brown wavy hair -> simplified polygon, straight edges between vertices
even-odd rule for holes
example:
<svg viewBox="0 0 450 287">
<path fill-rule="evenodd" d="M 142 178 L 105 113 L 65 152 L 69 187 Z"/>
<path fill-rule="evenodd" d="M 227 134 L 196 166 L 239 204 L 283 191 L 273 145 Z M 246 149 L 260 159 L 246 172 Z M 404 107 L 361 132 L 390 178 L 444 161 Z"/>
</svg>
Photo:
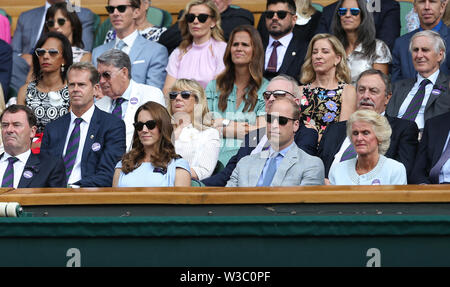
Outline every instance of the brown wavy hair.
<svg viewBox="0 0 450 287">
<path fill-rule="evenodd" d="M 154 167 L 166 168 L 171 160 L 182 157 L 175 153 L 176 152 L 171 140 L 173 129 L 170 116 L 166 108 L 155 102 L 149 101 L 138 108 L 134 118 L 134 122 L 137 122 L 139 113 L 144 110 L 149 112 L 155 121 L 160 132 L 160 137 L 158 141 L 154 146 L 154 151 L 150 158 L 151 162 Z M 124 155 L 122 159 L 122 171 L 126 174 L 139 167 L 145 157 L 146 153 L 142 144 L 139 138 L 137 130 L 135 130 L 133 135 L 132 148 L 129 152 Z"/>
<path fill-rule="evenodd" d="M 261 86 L 263 78 L 264 56 L 264 51 L 261 38 L 258 31 L 252 25 L 242 25 L 237 27 L 231 32 L 224 56 L 224 60 L 225 70 L 217 76 L 216 83 L 216 90 L 220 92 L 218 107 L 223 113 L 227 107 L 227 100 L 229 95 L 233 90 L 236 75 L 235 74 L 235 66 L 232 61 L 231 52 L 234 36 L 238 32 L 247 32 L 250 36 L 253 49 L 253 53 L 251 61 L 249 64 L 249 68 L 250 80 L 248 86 L 247 85 L 248 92 L 243 99 L 245 103 L 243 110 L 244 112 L 249 111 L 253 111 L 257 103 L 258 96 L 257 92 Z"/>
</svg>

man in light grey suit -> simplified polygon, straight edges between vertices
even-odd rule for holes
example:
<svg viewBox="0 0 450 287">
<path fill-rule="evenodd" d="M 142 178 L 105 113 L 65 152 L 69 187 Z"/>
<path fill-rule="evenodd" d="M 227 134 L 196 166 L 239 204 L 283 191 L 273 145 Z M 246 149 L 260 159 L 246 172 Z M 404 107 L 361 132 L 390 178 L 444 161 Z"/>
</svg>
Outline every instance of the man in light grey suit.
<svg viewBox="0 0 450 287">
<path fill-rule="evenodd" d="M 410 44 L 410 51 L 412 55 L 412 61 L 417 75 L 415 79 L 406 79 L 395 82 L 392 89 L 392 97 L 387 105 L 386 112 L 389 116 L 415 121 L 419 129 L 423 131 L 425 120 L 450 111 L 449 77 L 440 70 L 440 64 L 445 61 L 446 49 L 444 42 L 438 33 L 430 30 L 424 30 L 413 35 Z"/>
<path fill-rule="evenodd" d="M 141 0 L 109 0 L 106 8 L 113 27 L 116 33 L 116 40 L 112 41 L 95 48 L 93 51 L 92 60 L 94 65 L 97 66 L 97 57 L 110 49 L 118 49 L 126 53 L 130 58 L 132 65 L 131 76 L 134 81 L 138 83 L 147 84 L 162 89 L 166 76 L 166 68 L 168 61 L 168 53 L 166 48 L 160 44 L 146 39 L 139 34 L 135 21 L 138 15 Z"/>
<path fill-rule="evenodd" d="M 298 104 L 292 99 L 288 97 L 280 97 L 275 100 L 269 110 L 267 116 L 267 135 L 270 145 L 268 149 L 264 149 L 259 153 L 249 155 L 242 158 L 238 163 L 226 185 L 228 187 L 269 186 L 324 185 L 324 167 L 322 162 L 318 157 L 312 156 L 297 147 L 294 141 L 294 136 L 300 125 L 300 110 Z"/>
<path fill-rule="evenodd" d="M 18 91 L 24 84 L 31 65 L 33 49 L 42 32 L 44 27 L 45 15 L 48 8 L 53 4 L 60 2 L 64 2 L 64 0 L 47 0 L 45 6 L 41 6 L 21 13 L 18 19 L 12 42 L 13 52 L 13 67 L 12 72 L 11 87 Z M 86 8 L 76 7 L 70 5 L 76 12 L 82 24 L 82 38 L 85 50 L 91 51 L 93 46 L 95 27 L 94 28 L 95 18 L 95 14 L 90 10 Z"/>
</svg>

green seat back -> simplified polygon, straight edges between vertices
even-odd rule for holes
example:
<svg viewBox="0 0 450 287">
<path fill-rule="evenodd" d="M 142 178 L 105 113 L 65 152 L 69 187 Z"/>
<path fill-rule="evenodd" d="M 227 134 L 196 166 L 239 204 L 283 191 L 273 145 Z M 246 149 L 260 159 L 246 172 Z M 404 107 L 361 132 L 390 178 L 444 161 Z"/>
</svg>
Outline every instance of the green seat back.
<svg viewBox="0 0 450 287">
<path fill-rule="evenodd" d="M 312 3 L 312 6 L 318 11 L 322 12 L 323 10 L 323 6 L 320 4 L 316 3 Z"/>
<path fill-rule="evenodd" d="M 412 2 L 404 1 L 398 1 L 400 5 L 400 17 L 401 27 L 400 36 L 404 35 L 404 34 L 408 33 L 406 18 L 406 15 L 412 10 L 414 6 Z"/>
</svg>

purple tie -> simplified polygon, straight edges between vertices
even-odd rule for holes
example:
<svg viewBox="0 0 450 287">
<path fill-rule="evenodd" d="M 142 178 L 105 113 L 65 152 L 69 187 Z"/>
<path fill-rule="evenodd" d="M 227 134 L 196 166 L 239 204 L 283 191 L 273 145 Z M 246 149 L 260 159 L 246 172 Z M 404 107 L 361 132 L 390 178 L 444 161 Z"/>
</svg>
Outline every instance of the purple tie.
<svg viewBox="0 0 450 287">
<path fill-rule="evenodd" d="M 272 43 L 272 47 L 273 47 L 271 55 L 269 59 L 268 65 L 266 71 L 271 72 L 276 72 L 277 70 L 277 47 L 281 45 L 281 43 L 277 41 L 275 41 Z"/>
<path fill-rule="evenodd" d="M 353 158 L 356 157 L 357 154 L 354 148 L 353 144 L 350 144 L 346 149 L 342 155 L 340 162 L 348 160 Z"/>
<path fill-rule="evenodd" d="M 8 165 L 3 176 L 2 183 L 1 187 L 13 187 L 14 175 L 14 163 L 18 161 L 19 160 L 15 157 L 10 157 L 6 160 L 8 160 Z"/>
<path fill-rule="evenodd" d="M 112 112 L 112 114 L 116 116 L 121 119 L 122 119 L 122 104 L 125 100 L 124 98 L 120 97 L 115 100 L 115 106 Z"/>
<path fill-rule="evenodd" d="M 407 109 L 402 117 L 404 119 L 415 121 L 415 119 L 422 105 L 423 100 L 425 95 L 425 86 L 431 83 L 431 81 L 427 79 L 424 79 L 420 84 L 419 88 L 417 92 L 414 96 L 407 108 Z"/>
<path fill-rule="evenodd" d="M 74 122 L 75 122 L 75 126 L 72 131 L 71 136 L 70 134 L 69 140 L 64 158 L 64 164 L 65 164 L 67 180 L 68 180 L 70 176 L 73 169 L 78 151 L 80 139 L 80 125 L 83 120 L 81 118 L 77 118 Z"/>
<path fill-rule="evenodd" d="M 440 183 L 439 182 L 439 175 L 442 168 L 447 161 L 450 157 L 450 141 L 447 145 L 447 146 L 438 161 L 433 167 L 430 171 L 430 176 L 429 176 L 432 182 Z"/>
</svg>

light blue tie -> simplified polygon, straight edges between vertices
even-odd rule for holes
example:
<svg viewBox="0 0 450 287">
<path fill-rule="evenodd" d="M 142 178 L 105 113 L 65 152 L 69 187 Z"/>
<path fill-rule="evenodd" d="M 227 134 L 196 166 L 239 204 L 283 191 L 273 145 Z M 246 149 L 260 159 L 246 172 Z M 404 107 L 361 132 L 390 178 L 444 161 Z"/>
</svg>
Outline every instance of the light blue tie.
<svg viewBox="0 0 450 287">
<path fill-rule="evenodd" d="M 262 186 L 270 186 L 271 183 L 273 179 L 277 169 L 276 163 L 276 159 L 279 155 L 279 153 L 274 153 L 272 157 L 270 158 L 269 159 L 269 164 L 264 177 L 263 181 Z"/>
<path fill-rule="evenodd" d="M 122 40 L 119 40 L 119 41 L 116 46 L 116 49 L 120 50 L 124 50 L 122 49 L 124 48 L 128 45 Z"/>
</svg>

